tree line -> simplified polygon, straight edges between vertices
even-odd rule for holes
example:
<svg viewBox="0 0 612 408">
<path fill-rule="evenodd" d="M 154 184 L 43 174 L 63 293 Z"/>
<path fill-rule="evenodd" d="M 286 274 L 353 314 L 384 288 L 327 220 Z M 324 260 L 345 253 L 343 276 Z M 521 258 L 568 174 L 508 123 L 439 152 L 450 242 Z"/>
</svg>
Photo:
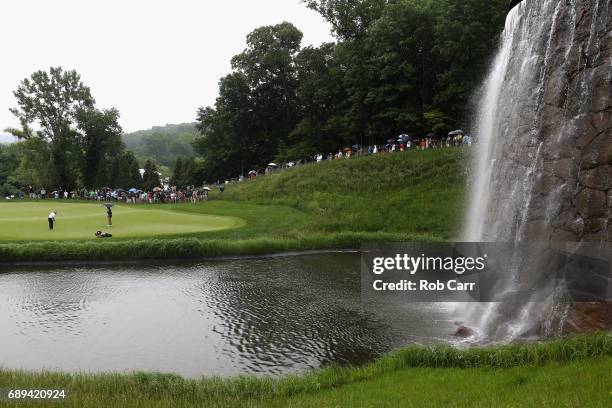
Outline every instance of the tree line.
<svg viewBox="0 0 612 408">
<path fill-rule="evenodd" d="M 60 67 L 53 67 L 46 71 L 40 70 L 21 81 L 14 93 L 17 106 L 10 110 L 19 120 L 21 128 L 5 129 L 19 139 L 19 143 L 1 147 L 0 156 L 3 160 L 0 166 L 0 189 L 3 194 L 13 193 L 19 188 L 35 188 L 73 190 L 83 188 L 91 189 L 124 187 L 124 188 L 145 186 L 157 180 L 155 184 L 159 185 L 156 163 L 149 161 L 145 164 L 145 173 L 141 176 L 138 162 L 133 152 L 127 149 L 121 138 L 123 133 L 119 121 L 119 112 L 115 109 L 97 109 L 89 88 L 84 85 L 77 71 L 65 71 Z M 36 130 L 31 129 L 34 123 L 40 127 Z"/>
<path fill-rule="evenodd" d="M 264 166 L 271 161 L 290 161 L 336 150 L 342 146 L 378 144 L 401 133 L 443 135 L 450 130 L 464 127 L 471 114 L 471 99 L 483 77 L 503 27 L 507 0 L 302 0 L 305 6 L 317 12 L 331 25 L 335 41 L 317 46 L 302 46 L 302 32 L 289 22 L 257 28 L 246 37 L 246 49 L 231 59 L 231 72 L 220 79 L 218 96 L 213 106 L 199 108 L 196 119 L 197 138 L 184 125 L 171 130 L 173 135 L 165 135 L 163 128 L 123 138 L 117 109 L 97 109 L 93 97 L 76 72 L 53 68 L 48 71 L 38 71 L 22 81 L 14 93 L 18 105 L 11 110 L 21 123 L 21 129 L 8 129 L 22 142 L 0 148 L 0 188 L 5 193 L 19 185 L 52 188 L 148 187 L 157 181 L 158 165 L 174 167 L 172 184 L 181 187 L 230 178 Z M 146 181 L 139 175 L 139 160 L 146 161 Z M 32 131 L 33 122 L 40 130 Z M 137 151 L 138 158 L 126 145 Z"/>
<path fill-rule="evenodd" d="M 339 147 L 380 143 L 401 133 L 424 134 L 433 133 L 441 136 L 450 130 L 463 127 L 469 118 L 472 105 L 470 101 L 483 77 L 503 26 L 506 12 L 506 0 L 303 0 L 306 6 L 320 13 L 331 25 L 336 41 L 316 47 L 301 47 L 302 33 L 289 22 L 257 28 L 246 37 L 246 49 L 231 59 L 232 72 L 219 81 L 219 95 L 214 105 L 200 108 L 196 117 L 201 135 L 194 144 L 203 161 L 198 171 L 213 180 L 235 176 L 266 165 L 270 161 L 296 160 L 322 152 L 331 152 Z"/>
</svg>

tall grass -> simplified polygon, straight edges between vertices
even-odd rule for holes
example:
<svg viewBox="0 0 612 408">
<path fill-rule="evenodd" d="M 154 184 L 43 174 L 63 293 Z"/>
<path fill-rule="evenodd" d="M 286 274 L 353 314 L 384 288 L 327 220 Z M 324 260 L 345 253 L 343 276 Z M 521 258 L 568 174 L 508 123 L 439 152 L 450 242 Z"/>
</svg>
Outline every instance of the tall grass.
<svg viewBox="0 0 612 408">
<path fill-rule="evenodd" d="M 68 387 L 75 396 L 89 394 L 101 400 L 116 399 L 162 399 L 168 401 L 189 401 L 204 404 L 214 401 L 242 401 L 289 397 L 375 379 L 398 370 L 409 368 L 506 368 L 544 365 L 550 363 L 564 363 L 612 356 L 612 333 L 598 333 L 536 343 L 489 347 L 478 347 L 462 350 L 445 346 L 411 346 L 388 355 L 376 362 L 362 367 L 344 367 L 334 366 L 300 376 L 294 375 L 277 379 L 252 377 L 187 379 L 171 374 L 147 373 L 135 373 L 127 375 L 113 374 L 72 374 L 45 372 L 31 373 L 22 371 L 0 370 L 0 387 L 17 387 L 26 388 L 30 386 L 59 388 Z"/>
<path fill-rule="evenodd" d="M 6 262 L 90 260 L 101 260 L 183 258 L 211 257 L 233 255 L 256 255 L 285 252 L 332 249 L 345 249 L 358 248 L 362 242 L 426 241 L 433 242 L 438 241 L 436 237 L 423 235 L 352 232 L 328 233 L 314 233 L 293 237 L 264 237 L 244 239 L 204 239 L 193 237 L 189 238 L 107 241 L 50 241 L 0 244 L 0 261 Z"/>
</svg>

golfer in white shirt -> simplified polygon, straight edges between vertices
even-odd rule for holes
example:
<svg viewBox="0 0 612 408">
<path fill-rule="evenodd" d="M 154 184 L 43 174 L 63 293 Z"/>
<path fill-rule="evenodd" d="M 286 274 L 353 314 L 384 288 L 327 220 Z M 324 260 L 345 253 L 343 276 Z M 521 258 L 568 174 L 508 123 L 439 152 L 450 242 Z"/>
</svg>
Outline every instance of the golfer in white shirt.
<svg viewBox="0 0 612 408">
<path fill-rule="evenodd" d="M 48 219 L 49 229 L 52 230 L 54 229 L 54 225 L 57 212 L 55 211 L 53 211 L 49 214 Z"/>
</svg>

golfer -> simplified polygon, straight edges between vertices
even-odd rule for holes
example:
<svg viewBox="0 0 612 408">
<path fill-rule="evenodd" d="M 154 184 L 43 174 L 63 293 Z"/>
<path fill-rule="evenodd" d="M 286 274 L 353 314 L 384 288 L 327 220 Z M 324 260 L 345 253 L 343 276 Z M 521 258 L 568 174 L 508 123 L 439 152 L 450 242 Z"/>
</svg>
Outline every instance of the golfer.
<svg viewBox="0 0 612 408">
<path fill-rule="evenodd" d="M 107 212 L 108 226 L 112 226 L 112 211 L 110 206 L 107 206 Z"/>
<path fill-rule="evenodd" d="M 54 229 L 54 225 L 57 212 L 58 211 L 53 211 L 49 213 L 48 217 L 48 221 L 49 229 L 52 230 Z"/>
</svg>

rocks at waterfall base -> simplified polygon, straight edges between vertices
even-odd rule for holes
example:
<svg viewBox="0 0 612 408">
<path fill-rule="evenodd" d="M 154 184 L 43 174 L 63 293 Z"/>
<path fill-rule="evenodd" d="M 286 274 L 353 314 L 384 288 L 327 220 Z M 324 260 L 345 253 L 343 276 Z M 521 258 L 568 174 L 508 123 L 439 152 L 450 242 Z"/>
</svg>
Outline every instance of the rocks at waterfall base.
<svg viewBox="0 0 612 408">
<path fill-rule="evenodd" d="M 593 331 L 608 330 L 612 327 L 612 302 L 606 303 L 576 303 L 572 308 L 564 324 L 564 333 L 576 333 Z"/>
</svg>

